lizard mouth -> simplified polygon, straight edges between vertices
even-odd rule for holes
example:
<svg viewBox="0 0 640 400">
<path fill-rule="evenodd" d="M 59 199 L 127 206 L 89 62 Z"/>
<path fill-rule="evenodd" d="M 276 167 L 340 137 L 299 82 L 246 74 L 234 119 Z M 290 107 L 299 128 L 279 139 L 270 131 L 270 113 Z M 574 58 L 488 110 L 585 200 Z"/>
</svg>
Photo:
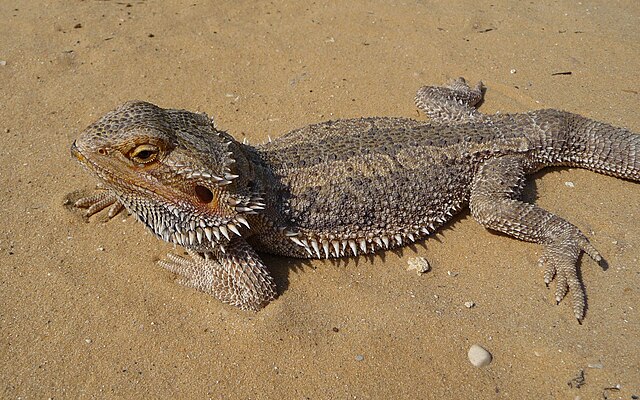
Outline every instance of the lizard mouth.
<svg viewBox="0 0 640 400">
<path fill-rule="evenodd" d="M 70 149 L 71 155 L 75 158 L 80 162 L 84 164 L 87 160 L 85 156 L 80 152 L 78 148 L 75 140 L 74 140 Z"/>
</svg>

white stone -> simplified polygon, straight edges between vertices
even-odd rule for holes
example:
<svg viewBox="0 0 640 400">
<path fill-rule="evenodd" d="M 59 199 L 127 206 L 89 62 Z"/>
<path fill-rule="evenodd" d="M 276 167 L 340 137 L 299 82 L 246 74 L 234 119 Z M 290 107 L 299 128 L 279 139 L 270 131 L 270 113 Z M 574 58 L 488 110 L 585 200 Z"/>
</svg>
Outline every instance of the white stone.
<svg viewBox="0 0 640 400">
<path fill-rule="evenodd" d="M 468 357 L 471 364 L 477 367 L 482 367 L 487 365 L 491 363 L 492 359 L 492 355 L 485 349 L 479 345 L 475 344 L 470 347 L 468 353 Z"/>
<path fill-rule="evenodd" d="M 430 270 L 430 266 L 427 260 L 423 257 L 413 257 L 408 259 L 407 264 L 408 262 L 408 266 L 407 270 L 415 270 L 418 275 L 424 274 Z"/>
</svg>

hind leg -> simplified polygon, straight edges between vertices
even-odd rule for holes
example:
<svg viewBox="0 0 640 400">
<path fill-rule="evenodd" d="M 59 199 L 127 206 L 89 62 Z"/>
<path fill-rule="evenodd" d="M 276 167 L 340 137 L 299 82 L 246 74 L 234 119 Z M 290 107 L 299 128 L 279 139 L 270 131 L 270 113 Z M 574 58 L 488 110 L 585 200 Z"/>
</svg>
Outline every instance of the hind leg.
<svg viewBox="0 0 640 400">
<path fill-rule="evenodd" d="M 517 199 L 523 185 L 525 173 L 522 167 L 524 161 L 516 156 L 507 156 L 489 160 L 482 165 L 473 180 L 470 201 L 471 214 L 478 222 L 487 228 L 499 231 L 515 238 L 543 245 L 543 252 L 538 264 L 545 268 L 544 280 L 547 285 L 555 278 L 556 282 L 555 300 L 558 303 L 571 291 L 574 315 L 580 322 L 584 316 L 585 306 L 585 293 L 578 275 L 577 265 L 581 254 L 585 252 L 596 261 L 600 261 L 601 257 L 582 232 L 574 225 L 548 211 L 534 205 L 525 203 Z"/>
</svg>

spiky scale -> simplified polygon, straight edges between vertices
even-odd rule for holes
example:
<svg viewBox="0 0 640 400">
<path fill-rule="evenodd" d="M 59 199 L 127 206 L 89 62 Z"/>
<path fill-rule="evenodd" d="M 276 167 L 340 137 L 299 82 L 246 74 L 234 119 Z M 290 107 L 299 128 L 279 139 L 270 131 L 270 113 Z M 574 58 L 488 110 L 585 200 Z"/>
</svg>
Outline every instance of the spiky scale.
<svg viewBox="0 0 640 400">
<path fill-rule="evenodd" d="M 317 258 L 322 258 L 321 255 L 318 243 L 315 239 L 311 239 L 311 244 L 317 256 Z"/>
<path fill-rule="evenodd" d="M 230 240 L 230 237 L 226 226 L 222 225 L 221 224 L 218 228 L 220 232 L 227 240 Z"/>
<path fill-rule="evenodd" d="M 340 247 L 340 243 L 336 240 L 333 240 L 331 243 L 333 247 L 335 257 L 340 257 L 341 255 Z"/>
<path fill-rule="evenodd" d="M 403 242 L 402 240 L 402 236 L 400 234 L 396 234 L 395 236 L 394 234 L 394 238 L 398 246 L 402 246 Z"/>
<path fill-rule="evenodd" d="M 367 244 L 365 240 L 364 239 L 360 239 L 359 243 L 361 251 L 364 253 L 368 252 L 367 251 Z"/>
<path fill-rule="evenodd" d="M 322 245 L 324 252 L 326 256 L 326 258 L 329 258 L 331 256 L 329 250 L 329 244 L 327 240 L 326 239 L 322 241 Z"/>
<path fill-rule="evenodd" d="M 303 247 L 307 247 L 303 242 L 296 237 L 294 236 L 290 237 L 289 238 L 289 239 L 299 246 Z"/>
<path fill-rule="evenodd" d="M 230 223 L 228 223 L 227 226 L 228 229 L 238 236 L 241 236 L 241 234 L 240 232 L 234 224 Z"/>
<path fill-rule="evenodd" d="M 212 230 L 212 232 L 216 239 L 216 241 L 220 241 L 221 237 L 219 228 L 215 227 L 213 227 Z"/>
<path fill-rule="evenodd" d="M 357 256 L 358 254 L 358 253 L 355 241 L 353 240 L 348 240 L 349 247 L 350 247 L 354 256 Z"/>
<path fill-rule="evenodd" d="M 204 230 L 205 235 L 207 239 L 207 240 L 212 241 L 213 233 L 211 228 L 209 227 L 205 227 Z"/>
<path fill-rule="evenodd" d="M 235 218 L 239 223 L 243 225 L 248 229 L 250 229 L 249 223 L 248 222 L 246 218 L 240 215 L 237 215 Z"/>
</svg>

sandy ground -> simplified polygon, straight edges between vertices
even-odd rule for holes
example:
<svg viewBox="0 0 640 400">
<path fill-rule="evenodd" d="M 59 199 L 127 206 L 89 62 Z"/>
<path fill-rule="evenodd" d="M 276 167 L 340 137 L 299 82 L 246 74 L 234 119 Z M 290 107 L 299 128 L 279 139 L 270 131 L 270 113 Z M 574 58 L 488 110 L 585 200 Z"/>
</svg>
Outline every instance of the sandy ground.
<svg viewBox="0 0 640 400">
<path fill-rule="evenodd" d="M 105 224 L 98 217 L 87 223 L 61 206 L 66 193 L 95 183 L 69 156 L 70 143 L 85 126 L 123 101 L 142 98 L 164 106 L 209 112 L 229 132 L 256 142 L 323 119 L 365 116 L 419 116 L 411 98 L 422 84 L 438 84 L 458 75 L 485 82 L 489 89 L 482 110 L 515 112 L 544 107 L 561 108 L 639 131 L 640 2 L 632 0 L 513 2 L 464 1 L 371 2 L 206 2 L 199 0 L 168 2 L 136 1 L 1 1 L 0 5 L 0 84 L 1 184 L 0 243 L 0 398 L 242 398 L 253 399 L 512 398 L 563 399 L 631 398 L 640 395 L 640 209 L 640 185 L 576 169 L 560 169 L 537 175 L 526 191 L 528 199 L 568 219 L 585 231 L 610 263 L 605 272 L 589 259 L 582 259 L 582 275 L 588 295 L 588 315 L 581 327 L 573 318 L 568 301 L 556 306 L 536 264 L 541 247 L 487 232 L 466 213 L 425 244 L 381 257 L 333 262 L 310 262 L 265 256 L 277 280 L 280 297 L 258 314 L 242 312 L 174 283 L 173 276 L 153 263 L 173 249 L 149 235 L 132 217 L 120 216 Z M 467 359 L 467 348 L 477 342 L 492 351 L 493 364 L 475 369 Z M 428 257 L 433 270 L 421 276 L 406 270 L 408 257 Z M 567 384 L 584 370 L 584 384 L 578 389 Z"/>
</svg>

